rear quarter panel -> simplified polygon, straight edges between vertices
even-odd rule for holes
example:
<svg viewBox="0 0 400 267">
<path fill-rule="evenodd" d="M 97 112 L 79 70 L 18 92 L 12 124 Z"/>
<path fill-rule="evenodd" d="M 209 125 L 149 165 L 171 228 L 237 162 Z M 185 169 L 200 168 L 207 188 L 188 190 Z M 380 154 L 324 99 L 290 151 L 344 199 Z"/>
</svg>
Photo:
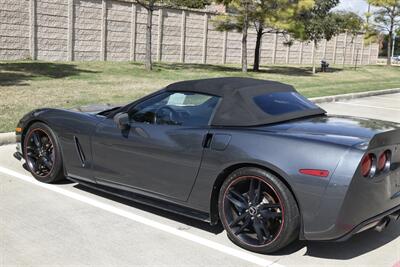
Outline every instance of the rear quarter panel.
<svg viewBox="0 0 400 267">
<path fill-rule="evenodd" d="M 217 129 L 212 131 L 215 134 L 224 134 L 232 136 L 229 144 L 223 152 L 207 148 L 204 152 L 202 163 L 193 191 L 189 200 L 193 206 L 204 211 L 210 211 L 210 203 L 204 200 L 207 193 L 209 200 L 213 191 L 214 181 L 217 176 L 232 166 L 242 166 L 243 164 L 261 166 L 274 172 L 287 182 L 298 202 L 302 217 L 305 235 L 321 228 L 318 220 L 326 215 L 327 211 L 321 209 L 321 205 L 324 201 L 326 190 L 332 179 L 336 179 L 335 172 L 339 164 L 345 165 L 340 167 L 346 170 L 340 172 L 339 183 L 339 190 L 344 192 L 338 196 L 340 201 L 352 177 L 348 175 L 354 172 L 357 167 L 357 162 L 363 155 L 358 152 L 350 156 L 353 160 L 341 163 L 342 159 L 351 152 L 349 146 L 332 142 L 322 141 L 318 138 L 290 135 L 247 130 L 229 130 Z M 328 177 L 317 177 L 304 175 L 299 173 L 299 169 L 319 169 L 328 170 L 330 174 Z M 326 228 L 330 226 L 335 216 L 331 216 L 330 220 L 325 223 Z M 333 198 L 337 197 L 333 191 Z"/>
<path fill-rule="evenodd" d="M 351 163 L 358 156 L 350 156 L 358 153 L 354 149 L 344 157 L 335 174 L 335 179 L 333 179 L 327 189 L 321 209 L 326 211 L 320 219 L 313 232 L 309 234 L 309 239 L 339 239 L 355 228 L 360 224 L 385 212 L 400 206 L 400 130 L 394 130 L 375 135 L 369 143 L 368 149 L 364 152 L 373 154 L 377 157 L 386 151 L 391 151 L 391 155 L 390 159 L 391 163 L 390 168 L 382 171 L 377 170 L 376 174 L 372 177 L 362 177 L 360 170 L 360 159 L 358 162 L 357 172 L 353 173 L 349 172 L 352 166 L 345 166 Z M 348 176 L 353 176 L 349 184 Z M 334 226 L 332 222 L 336 222 Z M 330 228 L 328 224 L 332 224 Z"/>
</svg>

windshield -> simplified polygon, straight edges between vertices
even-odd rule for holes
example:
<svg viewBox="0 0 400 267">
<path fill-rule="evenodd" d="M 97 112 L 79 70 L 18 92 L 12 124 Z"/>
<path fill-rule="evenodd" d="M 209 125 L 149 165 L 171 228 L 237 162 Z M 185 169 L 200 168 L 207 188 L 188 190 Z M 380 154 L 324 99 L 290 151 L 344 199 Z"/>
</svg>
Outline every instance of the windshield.
<svg viewBox="0 0 400 267">
<path fill-rule="evenodd" d="M 117 106 L 119 107 L 114 107 L 100 112 L 96 115 L 106 116 L 120 109 L 122 107 Z"/>
</svg>

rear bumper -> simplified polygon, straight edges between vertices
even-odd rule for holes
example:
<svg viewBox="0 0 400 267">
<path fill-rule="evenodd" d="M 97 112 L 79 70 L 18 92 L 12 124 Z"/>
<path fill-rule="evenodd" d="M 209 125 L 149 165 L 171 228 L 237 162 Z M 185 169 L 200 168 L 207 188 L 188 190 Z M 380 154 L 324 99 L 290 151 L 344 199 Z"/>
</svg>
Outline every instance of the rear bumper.
<svg viewBox="0 0 400 267">
<path fill-rule="evenodd" d="M 342 241 L 347 239 L 357 233 L 373 228 L 377 228 L 381 231 L 391 221 L 397 220 L 400 213 L 400 165 L 398 159 L 389 173 L 384 173 L 373 179 L 369 179 L 355 175 L 347 188 L 344 186 L 340 187 L 337 181 L 332 182 L 337 186 L 331 186 L 331 191 L 324 196 L 325 203 L 319 214 L 314 226 L 316 230 L 305 232 L 304 239 L 308 240 L 331 241 Z"/>
<path fill-rule="evenodd" d="M 400 217 L 400 205 L 398 206 L 378 215 L 371 218 L 361 223 L 354 228 L 354 229 L 338 239 L 332 240 L 340 242 L 345 241 L 349 239 L 356 234 L 360 233 L 369 229 L 374 229 L 378 231 L 381 231 L 388 226 L 389 223 L 393 223 L 394 222 L 399 221 Z"/>
</svg>

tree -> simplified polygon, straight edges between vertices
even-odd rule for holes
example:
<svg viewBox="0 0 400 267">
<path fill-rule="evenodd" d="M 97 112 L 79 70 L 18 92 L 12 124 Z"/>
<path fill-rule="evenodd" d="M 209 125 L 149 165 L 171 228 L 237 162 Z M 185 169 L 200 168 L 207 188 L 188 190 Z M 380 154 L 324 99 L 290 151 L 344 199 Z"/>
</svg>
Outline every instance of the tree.
<svg viewBox="0 0 400 267">
<path fill-rule="evenodd" d="M 152 22 L 153 12 L 157 9 L 161 8 L 176 7 L 202 8 L 211 2 L 207 0 L 135 0 L 135 2 L 147 10 L 146 34 L 146 42 L 145 65 L 146 70 L 152 70 L 152 47 L 151 49 L 152 43 Z"/>
<path fill-rule="evenodd" d="M 287 29 L 293 27 L 294 20 L 296 14 L 305 9 L 312 7 L 314 0 L 235 0 L 226 0 L 224 1 L 218 1 L 229 7 L 231 14 L 218 16 L 214 22 L 218 30 L 223 31 L 237 30 L 242 33 L 242 69 L 245 73 L 247 70 L 247 32 L 249 27 L 253 26 L 256 32 L 256 40 L 254 62 L 253 67 L 253 71 L 259 71 L 260 59 L 261 41 L 264 34 L 268 33 L 285 34 L 287 33 Z"/>
<path fill-rule="evenodd" d="M 319 42 L 323 39 L 329 40 L 340 32 L 340 27 L 338 23 L 338 15 L 333 13 L 332 9 L 338 5 L 340 1 L 338 0 L 315 0 L 314 6 L 310 9 L 306 9 L 301 11 L 297 17 L 296 22 L 293 27 L 289 30 L 293 35 L 297 39 L 304 41 L 311 41 L 316 49 Z M 312 57 L 313 67 L 313 73 L 316 74 L 315 53 L 313 53 L 313 59 Z"/>
<path fill-rule="evenodd" d="M 300 0 L 296 1 L 290 0 L 259 0 L 251 15 L 251 20 L 256 31 L 256 40 L 254 61 L 253 68 L 254 71 L 259 71 L 261 42 L 263 35 L 269 33 L 281 34 L 285 36 L 288 34 L 288 29 L 294 26 L 296 15 L 305 10 L 311 8 L 314 4 L 314 0 Z"/>
<path fill-rule="evenodd" d="M 337 33 L 346 33 L 346 35 L 350 35 L 351 39 L 350 43 L 354 45 L 354 42 L 357 36 L 363 32 L 364 24 L 364 20 L 357 14 L 353 12 L 341 11 L 340 12 L 334 13 L 331 15 L 335 18 L 337 25 Z M 343 57 L 347 56 L 346 55 L 346 50 L 347 49 L 343 49 Z M 343 65 L 345 64 L 345 60 L 343 60 Z M 347 44 L 344 44 L 346 48 Z"/>
<path fill-rule="evenodd" d="M 251 14 L 252 10 L 254 10 L 256 4 L 254 0 L 218 0 L 215 2 L 224 4 L 227 8 L 228 6 L 232 14 L 219 16 L 215 19 L 214 23 L 216 26 L 217 30 L 223 31 L 236 30 L 242 33 L 241 50 L 241 60 L 242 72 L 247 72 L 247 42 L 248 30 L 250 22 Z"/>
<path fill-rule="evenodd" d="M 373 27 L 377 29 L 378 31 L 383 32 L 387 32 L 389 40 L 388 39 L 387 54 L 387 65 L 391 65 L 392 43 L 393 43 L 394 33 L 399 29 L 400 25 L 400 0 L 367 0 L 369 4 L 373 5 L 376 9 L 372 11 L 373 21 Z"/>
</svg>

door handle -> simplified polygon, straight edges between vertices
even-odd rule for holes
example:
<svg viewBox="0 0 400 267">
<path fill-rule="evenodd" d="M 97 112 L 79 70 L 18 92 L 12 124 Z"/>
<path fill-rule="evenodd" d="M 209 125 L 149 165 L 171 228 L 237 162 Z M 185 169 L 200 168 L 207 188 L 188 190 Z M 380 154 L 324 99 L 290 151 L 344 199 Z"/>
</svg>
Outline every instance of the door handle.
<svg viewBox="0 0 400 267">
<path fill-rule="evenodd" d="M 204 137 L 202 145 L 205 148 L 209 148 L 211 144 L 211 139 L 212 141 L 213 134 L 209 133 L 207 133 Z"/>
</svg>

